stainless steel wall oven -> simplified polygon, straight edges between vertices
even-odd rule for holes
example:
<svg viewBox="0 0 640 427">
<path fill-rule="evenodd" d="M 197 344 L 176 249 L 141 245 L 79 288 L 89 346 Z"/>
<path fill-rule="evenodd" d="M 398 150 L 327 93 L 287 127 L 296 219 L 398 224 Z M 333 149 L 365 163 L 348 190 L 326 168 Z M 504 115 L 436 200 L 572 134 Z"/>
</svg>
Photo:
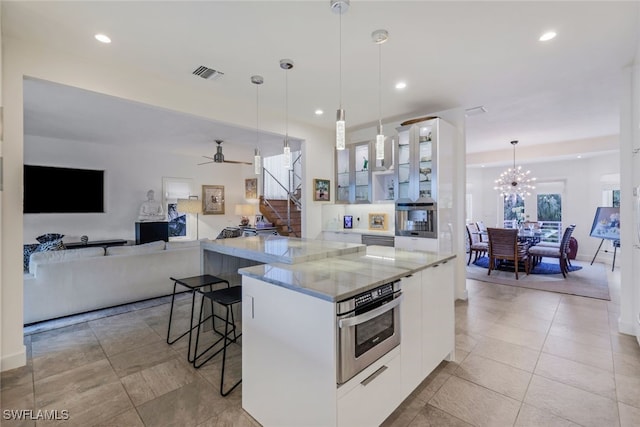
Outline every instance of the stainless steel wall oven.
<svg viewBox="0 0 640 427">
<path fill-rule="evenodd" d="M 356 375 L 400 343 L 400 318 L 401 300 L 400 281 L 388 283 L 344 301 L 337 302 L 337 383 L 341 385 Z"/>
</svg>

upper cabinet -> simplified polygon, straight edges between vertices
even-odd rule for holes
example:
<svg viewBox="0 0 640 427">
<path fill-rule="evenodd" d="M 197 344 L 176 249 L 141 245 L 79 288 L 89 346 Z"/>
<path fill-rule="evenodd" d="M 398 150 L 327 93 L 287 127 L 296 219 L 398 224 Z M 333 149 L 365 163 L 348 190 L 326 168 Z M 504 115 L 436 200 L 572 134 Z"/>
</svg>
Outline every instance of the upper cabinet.
<svg viewBox="0 0 640 427">
<path fill-rule="evenodd" d="M 336 181 L 337 185 L 336 198 L 337 203 L 371 203 L 371 151 L 369 142 L 348 145 L 345 149 L 336 151 Z"/>
<path fill-rule="evenodd" d="M 440 171 L 437 165 L 446 165 L 445 157 L 451 157 L 453 129 L 450 125 L 437 117 L 427 120 L 405 125 L 397 128 L 398 136 L 397 154 L 395 167 L 397 183 L 397 199 L 402 200 L 415 201 L 423 199 L 439 202 L 445 190 L 442 185 L 451 188 L 452 175 L 446 173 L 446 166 Z M 443 178 L 448 182 L 441 182 Z"/>
</svg>

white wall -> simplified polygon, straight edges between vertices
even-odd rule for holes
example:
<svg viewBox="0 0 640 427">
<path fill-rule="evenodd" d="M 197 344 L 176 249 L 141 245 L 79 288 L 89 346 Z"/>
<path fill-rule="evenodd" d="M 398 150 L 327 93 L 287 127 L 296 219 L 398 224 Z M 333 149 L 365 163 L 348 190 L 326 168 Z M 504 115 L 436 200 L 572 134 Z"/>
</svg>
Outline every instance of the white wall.
<svg viewBox="0 0 640 427">
<path fill-rule="evenodd" d="M 31 218 L 24 219 L 22 211 L 23 119 L 23 76 L 38 78 L 182 112 L 252 128 L 246 117 L 246 106 L 235 99 L 222 99 L 192 86 L 180 86 L 155 76 L 147 70 L 138 69 L 126 64 L 89 62 L 82 58 L 19 40 L 3 37 L 2 89 L 4 109 L 3 177 L 2 208 L 1 277 L 2 298 L 1 317 L 1 369 L 5 370 L 24 365 L 26 358 L 23 337 L 22 245 L 25 240 L 30 240 L 33 236 L 23 236 L 24 221 L 32 234 L 37 232 Z M 86 218 L 73 224 L 67 219 L 60 219 L 56 226 L 73 231 L 68 227 L 93 228 L 104 237 L 119 237 L 132 232 L 130 226 L 135 220 L 135 211 L 149 188 L 161 189 L 161 177 L 166 175 L 187 177 L 194 159 L 182 159 L 176 171 L 172 172 L 170 163 L 157 157 L 158 165 L 150 167 L 150 162 L 139 162 L 111 153 L 107 157 L 111 161 L 142 169 L 130 177 L 142 181 L 130 184 L 135 190 L 120 201 L 126 206 L 126 213 L 106 213 L 105 218 L 117 231 L 105 227 L 95 226 Z M 312 178 L 333 177 L 333 132 L 289 122 L 289 135 L 305 140 L 303 148 L 305 155 L 304 188 L 312 188 Z M 312 192 L 304 192 L 303 236 L 317 236 L 321 226 L 321 203 L 312 201 Z M 282 133 L 284 119 L 282 112 L 263 112 L 261 116 L 261 131 Z M 225 188 L 243 188 L 244 178 L 251 175 L 250 166 L 246 175 L 235 169 L 226 173 Z M 200 227 L 201 236 L 215 233 L 214 228 L 224 225 L 203 217 L 206 225 Z M 205 173 L 198 171 L 193 180 L 207 184 L 220 184 L 198 174 Z M 100 151 L 100 147 L 93 147 L 94 152 L 82 154 L 83 161 Z M 93 238 L 89 230 L 77 234 L 86 234 Z M 28 151 L 27 156 L 37 155 Z"/>
<path fill-rule="evenodd" d="M 237 226 L 240 218 L 234 214 L 234 205 L 241 203 L 258 203 L 244 198 L 244 178 L 253 178 L 253 166 L 233 164 L 213 164 L 197 166 L 203 159 L 197 157 L 137 148 L 121 147 L 117 149 L 107 145 L 29 136 L 25 136 L 24 159 L 25 164 L 105 170 L 105 213 L 51 214 L 24 214 L 24 243 L 35 243 L 35 237 L 43 233 L 54 232 L 77 237 L 85 234 L 92 240 L 121 238 L 135 240 L 135 227 L 140 203 L 146 199 L 147 190 L 153 189 L 159 202 L 162 197 L 162 177 L 189 178 L 193 180 L 194 194 L 201 197 L 201 185 L 223 185 L 225 192 L 225 215 L 199 215 L 199 237 L 215 238 L 224 226 Z M 229 158 L 251 158 L 252 151 L 229 147 Z"/>
<path fill-rule="evenodd" d="M 573 235 L 579 242 L 578 259 L 591 261 L 601 241 L 589 236 L 596 208 L 602 204 L 602 190 L 607 186 L 601 182 L 602 175 L 620 173 L 620 157 L 618 153 L 611 153 L 588 158 L 557 161 L 553 162 L 522 164 L 523 168 L 531 170 L 531 174 L 540 181 L 565 181 L 565 193 L 562 199 L 563 223 L 565 227 L 574 222 L 577 226 Z M 467 168 L 467 193 L 472 195 L 473 211 L 473 218 L 466 217 L 474 221 L 482 220 L 488 226 L 500 226 L 502 201 L 494 187 L 494 181 L 505 168 L 500 166 L 491 168 Z M 525 200 L 525 213 L 529 212 L 536 203 L 536 198 L 532 196 Z M 610 262 L 612 258 L 612 253 L 605 253 L 601 251 L 598 256 L 597 261 Z"/>
</svg>

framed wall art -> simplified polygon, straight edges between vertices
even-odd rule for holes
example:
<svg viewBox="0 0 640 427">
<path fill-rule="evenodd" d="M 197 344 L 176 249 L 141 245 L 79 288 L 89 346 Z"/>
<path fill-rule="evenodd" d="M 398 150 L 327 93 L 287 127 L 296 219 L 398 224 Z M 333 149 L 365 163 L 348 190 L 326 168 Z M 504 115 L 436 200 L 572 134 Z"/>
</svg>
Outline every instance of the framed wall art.
<svg viewBox="0 0 640 427">
<path fill-rule="evenodd" d="M 248 199 L 256 199 L 258 198 L 257 191 L 257 178 L 252 178 L 248 179 L 245 179 L 245 198 Z"/>
<path fill-rule="evenodd" d="M 225 214 L 225 209 L 224 186 L 212 185 L 202 185 L 203 207 L 203 215 L 218 214 Z"/>
<path fill-rule="evenodd" d="M 314 179 L 314 192 L 313 201 L 330 201 L 330 180 L 320 179 Z"/>
<path fill-rule="evenodd" d="M 368 213 L 369 221 L 369 229 L 374 230 L 387 230 L 388 228 L 387 214 L 383 213 Z"/>
</svg>

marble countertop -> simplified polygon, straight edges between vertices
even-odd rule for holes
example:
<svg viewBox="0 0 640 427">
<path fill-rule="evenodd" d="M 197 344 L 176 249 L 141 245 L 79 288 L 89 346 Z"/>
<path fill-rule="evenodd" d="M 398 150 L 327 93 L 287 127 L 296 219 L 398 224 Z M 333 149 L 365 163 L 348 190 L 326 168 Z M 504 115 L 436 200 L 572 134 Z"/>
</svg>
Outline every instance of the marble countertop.
<svg viewBox="0 0 640 427">
<path fill-rule="evenodd" d="M 331 258 L 329 263 L 327 259 L 291 264 L 279 263 L 249 267 L 240 269 L 240 274 L 320 298 L 332 302 L 341 301 L 385 283 L 399 279 L 431 266 L 455 258 L 454 254 L 442 254 L 429 252 L 409 251 L 391 247 L 369 246 L 365 250 Z"/>
<path fill-rule="evenodd" d="M 238 238 L 218 239 L 200 244 L 202 249 L 236 257 L 253 260 L 264 263 L 274 263 L 295 264 L 324 259 L 331 257 L 362 253 L 366 250 L 366 246 L 359 244 L 309 239 L 292 238 L 276 235 L 260 235 Z"/>
</svg>

